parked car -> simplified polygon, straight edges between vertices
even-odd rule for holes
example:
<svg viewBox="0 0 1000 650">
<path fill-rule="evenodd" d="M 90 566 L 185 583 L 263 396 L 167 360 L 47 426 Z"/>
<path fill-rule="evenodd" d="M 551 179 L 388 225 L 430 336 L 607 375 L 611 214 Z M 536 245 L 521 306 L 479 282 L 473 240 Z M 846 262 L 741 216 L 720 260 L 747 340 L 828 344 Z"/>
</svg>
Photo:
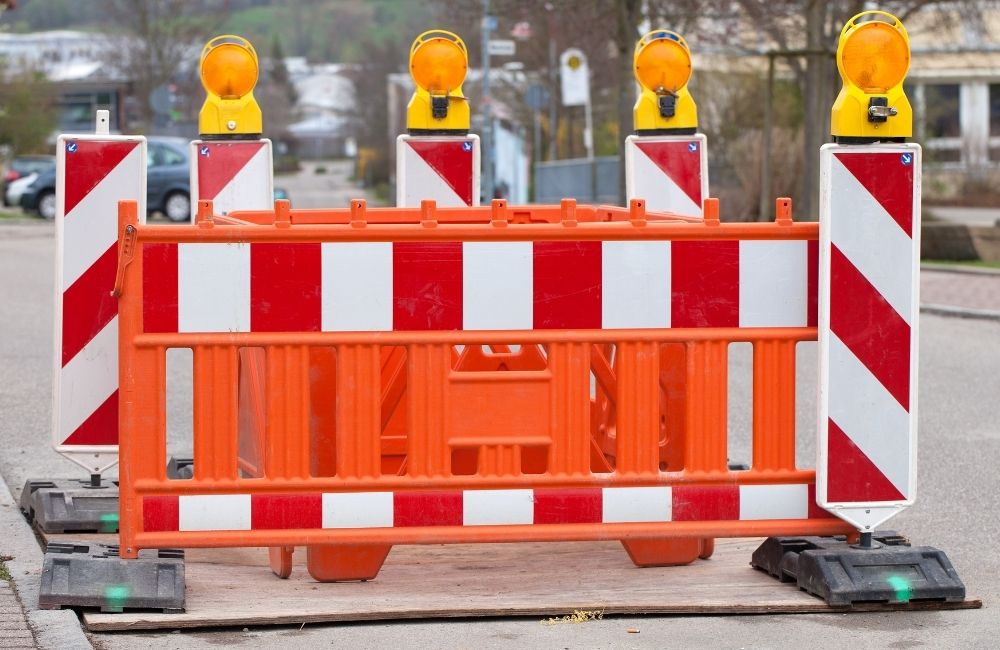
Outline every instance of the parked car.
<svg viewBox="0 0 1000 650">
<path fill-rule="evenodd" d="M 13 184 L 22 181 L 17 188 L 23 190 L 30 182 L 24 184 L 23 179 L 55 168 L 55 156 L 43 155 L 16 156 L 8 166 L 3 177 L 3 203 L 7 206 L 19 205 L 19 194 L 15 195 L 11 190 Z"/>
<path fill-rule="evenodd" d="M 183 138 L 151 136 L 147 138 L 147 213 L 161 212 L 172 222 L 184 222 L 190 219 L 190 199 L 188 149 L 189 143 Z M 55 190 L 55 167 L 49 171 L 41 174 L 25 189 L 20 200 L 21 207 L 46 219 L 53 219 L 56 213 Z"/>
</svg>

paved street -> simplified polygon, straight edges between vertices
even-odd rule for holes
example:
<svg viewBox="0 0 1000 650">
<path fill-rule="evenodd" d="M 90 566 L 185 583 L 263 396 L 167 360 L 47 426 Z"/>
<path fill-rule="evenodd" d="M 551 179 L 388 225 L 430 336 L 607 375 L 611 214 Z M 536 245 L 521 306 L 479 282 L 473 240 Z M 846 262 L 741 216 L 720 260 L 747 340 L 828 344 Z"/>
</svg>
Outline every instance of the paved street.
<svg viewBox="0 0 1000 650">
<path fill-rule="evenodd" d="M 983 598 L 986 607 L 977 611 L 900 614 L 613 618 L 577 625 L 542 626 L 537 619 L 513 619 L 299 626 L 215 631 L 103 634 L 93 636 L 101 648 L 207 648 L 245 643 L 259 648 L 322 647 L 381 648 L 418 646 L 468 648 L 534 647 L 576 648 L 753 647 L 770 648 L 801 647 L 900 648 L 931 647 L 992 648 L 1000 634 L 1000 619 L 995 610 L 1000 598 L 1000 499 L 1000 420 L 997 406 L 1000 384 L 1000 322 L 925 315 L 921 319 L 920 479 L 917 505 L 890 522 L 917 542 L 945 548 L 973 595 Z M 0 457 L 0 473 L 16 497 L 27 477 L 74 475 L 74 467 L 50 451 L 51 340 L 53 227 L 47 223 L 0 224 Z M 813 391 L 805 382 L 814 370 L 814 344 L 801 349 L 800 425 L 806 433 L 798 454 L 800 463 L 811 464 Z M 732 428 L 745 432 L 749 408 L 745 349 L 733 355 Z M 942 295 L 961 295 L 971 276 L 933 273 L 934 283 L 951 282 Z M 734 457 L 746 453 L 745 436 L 734 434 Z M 18 578 L 27 584 L 38 576 Z M 0 539 L 0 556 L 6 541 Z"/>
</svg>

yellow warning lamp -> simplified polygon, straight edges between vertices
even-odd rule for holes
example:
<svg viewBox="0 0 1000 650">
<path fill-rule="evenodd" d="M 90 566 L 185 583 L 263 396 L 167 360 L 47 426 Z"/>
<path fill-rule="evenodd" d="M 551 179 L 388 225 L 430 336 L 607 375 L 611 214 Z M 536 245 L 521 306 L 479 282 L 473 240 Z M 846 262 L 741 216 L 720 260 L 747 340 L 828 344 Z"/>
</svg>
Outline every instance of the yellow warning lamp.
<svg viewBox="0 0 1000 650">
<path fill-rule="evenodd" d="M 637 42 L 634 54 L 634 74 L 643 90 L 634 107 L 634 127 L 637 134 L 693 134 L 697 127 L 697 107 L 686 86 L 693 72 L 690 50 L 685 40 L 677 33 L 667 30 L 655 30 L 646 34 Z"/>
<path fill-rule="evenodd" d="M 468 70 L 468 57 L 466 45 L 457 34 L 441 30 L 430 30 L 421 34 L 414 40 L 410 50 L 409 65 L 411 75 L 417 87 L 407 107 L 407 128 L 410 133 L 467 133 L 470 128 L 470 108 L 461 88 Z"/>
<path fill-rule="evenodd" d="M 199 133 L 206 138 L 253 138 L 262 135 L 262 117 L 261 110 L 253 95 L 253 90 L 257 82 L 259 69 L 257 54 L 248 40 L 242 37 L 233 35 L 223 35 L 214 38 L 207 43 L 202 50 L 200 66 L 201 81 L 208 94 L 199 115 Z"/>
<path fill-rule="evenodd" d="M 912 110 L 902 86 L 910 65 L 910 47 L 907 33 L 899 18 L 882 11 L 866 11 L 856 15 L 845 24 L 840 36 L 837 52 L 837 65 L 844 84 L 831 110 L 831 132 L 837 142 L 900 141 L 912 135 Z"/>
</svg>

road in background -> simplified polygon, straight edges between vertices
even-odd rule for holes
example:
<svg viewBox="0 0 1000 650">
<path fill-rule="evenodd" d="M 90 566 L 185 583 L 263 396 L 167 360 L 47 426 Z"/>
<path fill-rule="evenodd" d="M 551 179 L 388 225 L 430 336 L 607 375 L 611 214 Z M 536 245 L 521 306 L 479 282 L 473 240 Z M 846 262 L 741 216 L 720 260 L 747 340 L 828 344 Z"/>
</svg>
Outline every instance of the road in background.
<svg viewBox="0 0 1000 650">
<path fill-rule="evenodd" d="M 212 648 L 243 643 L 264 649 L 320 645 L 359 648 L 414 647 L 498 648 L 503 647 L 593 648 L 734 647 L 817 647 L 886 648 L 939 647 L 992 648 L 1000 634 L 1000 618 L 993 609 L 1000 600 L 1000 498 L 1000 419 L 997 405 L 1000 388 L 1000 326 L 998 322 L 924 315 L 921 320 L 919 487 L 917 505 L 889 522 L 919 544 L 935 545 L 947 551 L 971 594 L 986 601 L 983 610 L 921 613 L 700 617 L 620 617 L 575 625 L 542 626 L 537 619 L 466 620 L 326 625 L 173 633 L 120 633 L 95 635 L 102 648 L 168 647 L 175 648 Z M 52 352 L 53 225 L 42 222 L 0 224 L 0 473 L 16 496 L 27 478 L 79 476 L 77 469 L 50 450 Z M 746 440 L 750 396 L 745 350 L 734 354 L 732 401 L 734 440 Z M 800 390 L 799 422 L 806 437 L 815 431 L 813 395 Z M 814 375 L 814 344 L 803 348 L 800 375 L 807 380 Z M 811 466 L 813 443 L 804 440 L 797 457 Z M 748 447 L 734 442 L 734 460 L 740 460 Z M 585 583 L 587 567 L 567 567 Z M 303 176 L 304 188 L 314 187 L 311 178 L 325 179 L 325 175 Z M 359 189 L 345 187 L 341 207 Z M 317 598 L 337 585 L 317 585 Z M 632 569 L 623 553 L 623 581 Z M 664 588 L 669 588 L 669 569 L 643 569 L 664 571 Z M 950 274 L 961 284 L 965 274 Z"/>
</svg>

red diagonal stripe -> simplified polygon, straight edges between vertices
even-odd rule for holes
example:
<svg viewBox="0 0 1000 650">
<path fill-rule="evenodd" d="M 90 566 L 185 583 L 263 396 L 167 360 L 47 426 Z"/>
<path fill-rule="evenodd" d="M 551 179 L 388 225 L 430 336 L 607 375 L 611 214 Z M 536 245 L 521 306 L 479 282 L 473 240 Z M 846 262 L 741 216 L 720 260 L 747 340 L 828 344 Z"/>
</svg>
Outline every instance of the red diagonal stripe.
<svg viewBox="0 0 1000 650">
<path fill-rule="evenodd" d="M 688 149 L 690 142 L 680 141 L 678 142 L 636 142 L 637 147 L 698 206 L 702 206 L 700 143 L 696 142 L 698 148 L 693 152 Z"/>
<path fill-rule="evenodd" d="M 818 323 L 819 281 L 819 242 L 816 240 L 811 240 L 807 242 L 807 327 L 817 327 Z"/>
<path fill-rule="evenodd" d="M 85 446 L 118 445 L 118 412 L 119 394 L 117 388 L 79 427 L 63 441 L 62 445 Z"/>
<path fill-rule="evenodd" d="M 62 365 L 64 366 L 71 360 L 116 316 L 118 307 L 117 299 L 111 296 L 114 285 L 117 267 L 117 242 L 109 247 L 62 295 Z"/>
<path fill-rule="evenodd" d="M 912 238 L 913 204 L 913 172 L 915 164 L 912 160 L 912 152 L 900 152 L 890 153 L 836 153 L 836 157 L 840 162 L 865 188 L 908 235 Z M 912 161 L 908 164 L 903 164 L 900 157 L 905 153 L 909 153 Z"/>
<path fill-rule="evenodd" d="M 406 143 L 430 166 L 461 199 L 467 205 L 472 205 L 473 154 L 470 141 L 435 141 L 411 140 Z M 463 148 L 467 144 L 471 146 L 468 151 Z"/>
<path fill-rule="evenodd" d="M 883 473 L 832 419 L 828 420 L 828 477 L 827 498 L 829 502 L 842 503 L 886 501 L 901 501 L 906 499 Z"/>
<path fill-rule="evenodd" d="M 73 209 L 139 144 L 135 141 L 105 141 L 71 140 L 66 143 L 67 149 L 65 153 L 65 186 L 64 215 L 68 216 Z M 75 151 L 69 152 L 70 146 L 75 146 Z M 112 204 L 109 209 L 116 209 Z"/>
<path fill-rule="evenodd" d="M 830 322 L 831 330 L 897 400 L 905 409 L 909 410 L 910 374 L 910 327 L 877 290 L 834 244 L 831 248 Z"/>
<path fill-rule="evenodd" d="M 195 153 L 198 170 L 198 195 L 197 200 L 214 200 L 222 189 L 229 183 L 264 146 L 264 142 L 215 142 L 213 143 L 198 143 Z M 202 152 L 207 149 L 207 153 Z"/>
</svg>

